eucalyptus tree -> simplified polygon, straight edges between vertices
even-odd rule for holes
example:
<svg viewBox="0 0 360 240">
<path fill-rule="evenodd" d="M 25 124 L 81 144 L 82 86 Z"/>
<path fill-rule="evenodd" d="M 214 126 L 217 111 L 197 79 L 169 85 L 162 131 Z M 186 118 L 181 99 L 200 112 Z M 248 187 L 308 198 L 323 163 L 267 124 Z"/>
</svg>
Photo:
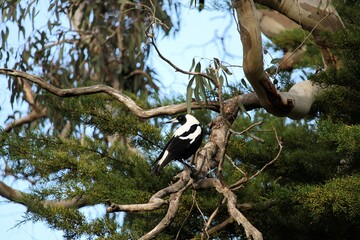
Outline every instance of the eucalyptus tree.
<svg viewBox="0 0 360 240">
<path fill-rule="evenodd" d="M 32 183 L 28 193 L 22 192 L 0 182 L 0 196 L 28 207 L 27 219 L 35 221 L 44 220 L 53 228 L 64 230 L 66 237 L 150 239 L 156 237 L 165 239 L 246 237 L 250 239 L 312 239 L 318 237 L 355 239 L 359 234 L 359 157 L 358 92 L 358 54 L 353 53 L 359 49 L 359 20 L 356 12 L 360 7 L 356 1 L 344 3 L 340 1 L 261 1 L 235 0 L 221 6 L 223 10 L 233 15 L 239 34 L 239 48 L 243 49 L 243 71 L 246 79 L 239 79 L 235 85 L 228 82 L 232 66 L 215 57 L 207 67 L 193 60 L 189 71 L 179 67 L 160 51 L 155 41 L 160 30 L 168 34 L 175 22 L 179 7 L 179 2 L 145 1 L 51 1 L 47 10 L 53 14 L 42 28 L 33 30 L 22 49 L 12 49 L 8 42 L 3 41 L 1 54 L 5 62 L 0 72 L 7 76 L 12 95 L 10 102 L 21 99 L 28 103 L 28 114 L 13 121 L 1 131 L 1 153 L 4 164 L 3 174 Z M 181 171 L 177 165 L 166 169 L 160 177 L 150 175 L 151 162 L 156 158 L 154 152 L 167 141 L 161 136 L 162 118 L 184 112 L 192 113 L 208 127 L 204 143 L 191 161 L 195 169 L 185 168 Z M 164 61 L 177 71 L 190 76 L 183 102 L 163 100 L 157 93 L 156 70 L 146 63 L 151 48 L 158 54 L 158 60 Z M 2 39 L 8 39 L 10 23 L 16 25 L 20 35 L 26 36 L 25 21 L 36 22 L 38 2 L 7 1 L 2 3 Z M 108 213 L 91 220 L 87 219 L 79 209 L 100 204 Z M 284 57 L 272 60 L 273 66 L 265 68 L 263 58 L 271 48 L 284 51 Z M 216 2 L 190 1 L 202 11 L 218 6 Z M 291 79 L 293 69 L 301 69 L 309 79 L 295 82 Z M 264 45 L 261 34 L 267 35 L 271 41 Z M 126 212 L 124 219 L 117 219 L 116 212 Z M 15 63 L 11 66 L 8 60 L 15 54 Z M 284 118 L 305 119 L 300 121 L 289 121 Z M 252 116 L 245 114 L 254 109 Z"/>
</svg>

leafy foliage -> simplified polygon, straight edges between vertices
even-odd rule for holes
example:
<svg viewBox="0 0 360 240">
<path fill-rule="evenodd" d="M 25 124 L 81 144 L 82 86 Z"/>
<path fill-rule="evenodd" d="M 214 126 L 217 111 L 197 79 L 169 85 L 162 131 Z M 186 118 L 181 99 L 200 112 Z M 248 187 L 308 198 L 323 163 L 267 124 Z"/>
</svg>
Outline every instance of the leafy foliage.
<svg viewBox="0 0 360 240">
<path fill-rule="evenodd" d="M 320 118 L 297 121 L 273 117 L 262 111 L 255 111 L 250 115 L 239 115 L 231 128 L 238 133 L 255 122 L 263 122 L 242 134 L 232 134 L 227 145 L 223 173 L 224 183 L 230 186 L 246 175 L 250 178 L 278 155 L 279 147 L 275 133 L 284 147 L 278 159 L 235 191 L 241 210 L 250 221 L 264 233 L 266 239 L 359 239 L 359 183 L 360 157 L 359 100 L 358 64 L 359 36 L 357 21 L 358 1 L 350 1 L 351 9 L 340 3 L 339 11 L 345 15 L 349 29 L 326 38 L 342 65 L 340 69 L 330 69 L 313 77 L 316 82 L 332 87 L 319 100 L 315 110 Z M 58 205 L 45 206 L 41 204 L 46 201 L 82 199 L 88 208 L 104 208 L 107 198 L 119 204 L 144 203 L 158 190 L 167 185 L 180 169 L 176 164 L 166 168 L 160 177 L 150 175 L 150 163 L 167 139 L 160 133 L 173 131 L 163 126 L 161 117 L 147 121 L 133 116 L 125 106 L 102 94 L 70 98 L 57 98 L 32 85 L 36 102 L 47 111 L 48 120 L 24 125 L 10 132 L 0 131 L 0 154 L 6 165 L 5 173 L 30 183 L 25 200 L 21 203 L 30 206 L 24 220 L 45 221 L 51 228 L 63 230 L 65 238 L 112 239 L 137 239 L 150 230 L 163 218 L 166 209 L 162 208 L 154 212 L 128 213 L 122 216 L 100 213 L 91 219 L 83 209 L 62 207 Z M 177 3 L 140 1 L 133 2 L 117 1 L 50 1 L 47 9 L 52 16 L 42 28 L 33 30 L 30 36 L 24 23 L 30 19 L 33 26 L 38 14 L 37 1 L 29 1 L 27 5 L 20 1 L 2 1 L 2 21 L 6 23 L 0 26 L 3 41 L 0 53 L 7 67 L 31 72 L 62 88 L 85 86 L 101 83 L 119 89 L 136 100 L 139 106 L 146 108 L 174 103 L 179 100 L 159 98 L 155 70 L 146 62 L 150 51 L 144 32 L 154 18 L 161 20 L 158 31 L 169 34 L 174 21 L 169 15 L 177 9 Z M 221 195 L 213 189 L 201 191 L 186 191 L 182 197 L 179 213 L 170 226 L 160 235 L 158 239 L 173 239 L 178 233 L 181 238 L 198 238 L 204 224 L 217 208 L 218 213 L 210 225 L 210 229 L 230 219 Z M 232 84 L 227 81 L 232 74 L 227 65 L 214 58 L 206 68 L 203 62 L 193 59 L 190 70 L 204 75 L 190 75 L 186 98 L 188 108 L 194 97 L 197 102 L 217 101 L 250 91 L 243 79 L 238 83 Z M 305 36 L 303 31 L 295 30 L 274 37 L 273 42 L 277 49 L 296 49 L 303 41 Z M 217 239 L 246 238 L 242 229 L 234 221 L 212 236 Z M 318 52 L 308 39 L 307 54 L 298 66 L 308 75 L 311 70 L 302 67 L 319 65 Z M 25 38 L 25 44 L 17 50 L 8 44 L 10 22 L 17 27 L 20 39 Z M 210 111 L 202 108 L 193 114 L 203 123 L 207 139 L 208 129 L 206 125 L 214 117 Z M 9 80 L 13 102 L 22 98 L 22 85 Z M 280 88 L 286 89 L 293 84 L 290 74 L 284 73 L 279 82 Z M 66 138 L 61 133 L 68 120 L 72 128 Z M 63 26 L 63 19 L 71 18 L 71 26 Z M 10 63 L 10 55 L 14 55 L 18 62 Z"/>
<path fill-rule="evenodd" d="M 358 54 L 353 54 L 360 50 L 360 42 L 359 38 L 360 34 L 360 28 L 357 26 L 342 31 L 328 37 L 329 43 L 336 53 L 342 63 L 342 67 L 338 69 L 332 69 L 322 73 L 313 77 L 313 81 L 323 84 L 332 86 L 326 93 L 319 98 L 319 106 L 318 104 L 319 113 L 330 117 L 335 120 L 350 124 L 358 124 L 360 120 L 358 114 L 359 110 L 359 106 L 353 103 L 359 101 L 359 94 L 360 86 L 357 80 L 357 76 L 360 74 L 358 66 L 359 58 Z"/>
<path fill-rule="evenodd" d="M 271 48 L 278 51 L 280 50 L 292 52 L 301 47 L 304 47 L 306 50 L 296 67 L 298 68 L 311 67 L 316 68 L 322 65 L 322 61 L 319 49 L 314 43 L 314 40 L 310 36 L 311 36 L 309 32 L 303 30 L 299 28 L 283 31 L 276 35 L 271 37 L 271 41 L 267 46 Z"/>
</svg>

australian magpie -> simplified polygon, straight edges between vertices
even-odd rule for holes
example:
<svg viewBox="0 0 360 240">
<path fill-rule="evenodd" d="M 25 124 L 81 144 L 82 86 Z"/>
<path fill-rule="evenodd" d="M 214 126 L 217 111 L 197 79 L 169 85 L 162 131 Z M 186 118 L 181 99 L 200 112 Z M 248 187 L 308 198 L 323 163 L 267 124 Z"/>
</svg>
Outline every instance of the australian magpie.
<svg viewBox="0 0 360 240">
<path fill-rule="evenodd" d="M 189 114 L 181 115 L 171 120 L 166 123 L 180 123 L 181 125 L 174 133 L 172 137 L 166 145 L 162 152 L 159 156 L 154 163 L 153 173 L 159 174 L 161 169 L 171 161 L 174 160 L 178 160 L 182 162 L 187 159 L 191 156 L 197 151 L 201 144 L 202 140 L 202 129 L 198 120 L 193 116 Z"/>
</svg>

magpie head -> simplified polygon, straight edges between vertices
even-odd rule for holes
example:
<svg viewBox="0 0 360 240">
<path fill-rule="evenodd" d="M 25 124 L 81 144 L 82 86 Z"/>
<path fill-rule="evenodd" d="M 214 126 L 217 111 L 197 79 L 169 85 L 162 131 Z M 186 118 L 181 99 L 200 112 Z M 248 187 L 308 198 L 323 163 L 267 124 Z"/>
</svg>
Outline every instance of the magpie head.
<svg viewBox="0 0 360 240">
<path fill-rule="evenodd" d="M 184 125 L 185 124 L 187 120 L 186 115 L 178 115 L 180 116 L 176 117 L 177 122 L 178 122 L 182 125 Z"/>
<path fill-rule="evenodd" d="M 187 123 L 192 125 L 193 124 L 199 124 L 198 120 L 196 118 L 189 114 L 185 114 L 187 115 L 179 115 L 178 117 L 174 118 L 167 122 L 168 123 L 181 123 L 179 124 L 183 125 Z"/>
</svg>

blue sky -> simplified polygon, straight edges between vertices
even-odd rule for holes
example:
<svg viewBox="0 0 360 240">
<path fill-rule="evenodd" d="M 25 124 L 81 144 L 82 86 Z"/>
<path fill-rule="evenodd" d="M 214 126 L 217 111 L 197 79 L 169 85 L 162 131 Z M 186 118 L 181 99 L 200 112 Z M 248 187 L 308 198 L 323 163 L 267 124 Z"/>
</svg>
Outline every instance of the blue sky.
<svg viewBox="0 0 360 240">
<path fill-rule="evenodd" d="M 157 45 L 163 54 L 179 67 L 189 71 L 194 56 L 198 62 L 201 58 L 203 67 L 215 57 L 229 63 L 238 65 L 242 65 L 242 49 L 240 39 L 232 15 L 228 13 L 205 10 L 199 13 L 197 9 L 190 9 L 185 6 L 182 10 L 181 18 L 182 22 L 180 31 L 176 35 L 164 38 L 160 36 L 157 41 Z M 26 208 L 18 204 L 9 203 L 6 199 L 0 197 L 0 238 L 10 240 L 23 240 L 62 239 L 62 232 L 50 230 L 44 223 L 27 223 L 14 227 L 21 221 Z M 164 86 L 161 91 L 161 95 L 183 95 L 185 99 L 188 76 L 174 71 L 169 65 L 161 60 L 156 53 L 152 55 L 149 61 L 155 67 L 159 74 L 158 78 Z M 5 122 L 7 115 L 13 111 L 9 103 L 10 99 L 10 94 L 7 88 L 7 79 L 0 75 L 0 102 L 1 106 L 0 117 L 0 127 L 4 127 L 9 122 Z M 11 177 L 7 177 L 1 180 L 13 187 L 20 190 L 25 191 L 28 187 L 26 183 L 16 181 Z M 228 29 L 224 39 L 227 50 L 232 56 L 224 54 L 220 40 L 210 42 L 216 35 L 220 36 L 224 33 L 224 29 Z M 241 68 L 233 69 L 235 73 L 233 77 L 239 81 L 242 77 Z M 21 111 L 27 108 L 22 107 L 21 104 L 14 104 L 14 108 Z M 19 44 L 17 34 L 16 33 L 12 38 L 11 42 Z M 93 215 L 102 209 L 96 209 L 89 212 Z M 0 166 L 3 170 L 3 162 L 0 156 Z M 0 68 L 5 65 L 0 59 Z M 44 5 L 42 9 L 48 9 Z M 46 12 L 43 17 L 46 18 Z"/>
</svg>

